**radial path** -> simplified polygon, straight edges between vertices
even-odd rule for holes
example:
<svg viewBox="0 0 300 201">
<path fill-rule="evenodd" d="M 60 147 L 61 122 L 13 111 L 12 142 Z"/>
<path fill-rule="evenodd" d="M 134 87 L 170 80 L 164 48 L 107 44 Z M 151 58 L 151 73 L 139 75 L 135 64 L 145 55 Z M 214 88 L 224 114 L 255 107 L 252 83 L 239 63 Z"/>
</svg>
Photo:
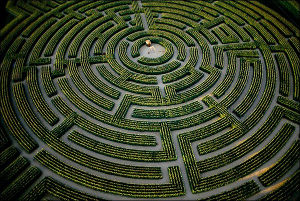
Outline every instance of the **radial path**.
<svg viewBox="0 0 300 201">
<path fill-rule="evenodd" d="M 296 196 L 299 188 L 299 156 L 300 90 L 299 30 L 286 19 L 257 1 L 107 1 L 8 1 L 6 8 L 15 17 L 0 31 L 0 108 L 1 112 L 0 143 L 0 200 L 149 200 L 154 198 L 158 200 L 243 200 L 274 199 L 287 200 Z M 151 47 L 146 47 L 145 40 L 153 42 Z"/>
</svg>

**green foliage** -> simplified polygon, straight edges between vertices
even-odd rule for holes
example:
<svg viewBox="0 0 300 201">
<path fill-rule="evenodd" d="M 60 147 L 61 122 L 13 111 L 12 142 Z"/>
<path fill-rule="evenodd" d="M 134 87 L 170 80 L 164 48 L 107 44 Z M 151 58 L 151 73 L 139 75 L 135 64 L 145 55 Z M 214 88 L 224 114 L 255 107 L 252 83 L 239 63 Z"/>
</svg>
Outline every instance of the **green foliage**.
<svg viewBox="0 0 300 201">
<path fill-rule="evenodd" d="M 261 200 L 288 199 L 299 189 L 299 171 L 295 170 L 299 157 L 298 126 L 300 122 L 299 105 L 300 95 L 299 56 L 300 48 L 298 28 L 277 13 L 257 1 L 128 1 L 56 1 L 7 1 L 6 9 L 15 17 L 0 32 L 0 108 L 1 112 L 0 145 L 0 200 L 41 200 L 51 198 L 66 200 L 101 200 L 101 198 L 84 192 L 89 189 L 114 195 L 132 198 L 165 198 L 176 197 L 188 200 L 185 188 L 192 192 L 191 198 L 210 200 L 239 200 L 250 199 L 265 188 L 279 187 L 262 196 Z M 156 59 L 140 54 L 140 50 L 146 39 L 165 47 L 165 53 Z M 188 179 L 189 184 L 185 185 L 183 179 Z M 259 188 L 257 181 L 263 185 L 263 189 Z M 182 157 L 177 156 L 181 150 Z"/>
</svg>

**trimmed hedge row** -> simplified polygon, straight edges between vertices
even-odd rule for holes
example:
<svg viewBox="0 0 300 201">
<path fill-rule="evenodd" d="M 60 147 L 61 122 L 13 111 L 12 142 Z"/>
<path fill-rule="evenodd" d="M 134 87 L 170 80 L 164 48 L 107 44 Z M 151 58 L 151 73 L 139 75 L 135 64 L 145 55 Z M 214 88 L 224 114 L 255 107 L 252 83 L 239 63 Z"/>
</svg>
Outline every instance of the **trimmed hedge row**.
<svg viewBox="0 0 300 201">
<path fill-rule="evenodd" d="M 73 167 L 62 162 L 52 155 L 42 149 L 35 157 L 35 159 L 55 173 L 60 175 L 65 178 L 73 181 L 77 183 L 100 191 L 109 192 L 115 194 L 123 195 L 133 197 L 149 197 L 150 194 L 152 198 L 153 197 L 162 197 L 179 196 L 184 194 L 184 190 L 180 171 L 178 166 L 170 167 L 168 168 L 170 180 L 170 183 L 164 184 L 136 184 L 120 182 L 99 177 L 95 175 L 92 175 L 79 169 Z"/>
<path fill-rule="evenodd" d="M 276 164 L 269 169 L 261 175 L 258 178 L 261 183 L 265 186 L 269 186 L 271 185 L 277 181 L 283 176 L 298 162 L 299 162 L 300 145 L 300 141 L 296 140 L 288 150 L 276 163 Z"/>
<path fill-rule="evenodd" d="M 147 119 L 155 119 L 172 118 L 186 115 L 191 114 L 198 111 L 202 109 L 204 107 L 197 101 L 189 104 L 173 108 L 169 109 L 156 109 L 152 110 L 138 109 L 134 109 L 133 112 L 132 117 Z"/>
</svg>

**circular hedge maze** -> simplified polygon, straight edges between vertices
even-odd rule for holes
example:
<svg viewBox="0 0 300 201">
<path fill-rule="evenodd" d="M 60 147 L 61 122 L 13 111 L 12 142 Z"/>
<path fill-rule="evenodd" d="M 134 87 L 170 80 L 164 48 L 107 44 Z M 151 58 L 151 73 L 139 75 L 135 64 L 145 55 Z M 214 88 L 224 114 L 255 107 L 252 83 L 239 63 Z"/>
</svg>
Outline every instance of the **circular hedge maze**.
<svg viewBox="0 0 300 201">
<path fill-rule="evenodd" d="M 8 1 L 6 10 L 15 16 L 1 31 L 1 78 L 1 91 L 0 200 L 101 200 L 140 199 L 173 200 L 259 200 L 286 199 L 297 196 L 299 185 L 299 156 L 300 150 L 299 135 L 300 109 L 299 74 L 299 30 L 277 13 L 258 2 L 233 1 L 68 1 L 57 0 L 53 1 Z M 150 56 L 141 49 L 147 48 L 145 42 L 149 39 L 163 50 L 158 56 Z"/>
</svg>

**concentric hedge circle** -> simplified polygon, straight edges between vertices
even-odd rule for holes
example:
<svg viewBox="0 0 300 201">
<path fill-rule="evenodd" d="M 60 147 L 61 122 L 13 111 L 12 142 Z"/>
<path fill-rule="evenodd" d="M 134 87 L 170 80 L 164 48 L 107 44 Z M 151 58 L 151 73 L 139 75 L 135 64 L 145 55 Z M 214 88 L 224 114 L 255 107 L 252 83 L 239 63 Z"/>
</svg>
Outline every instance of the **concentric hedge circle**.
<svg viewBox="0 0 300 201">
<path fill-rule="evenodd" d="M 1 30 L 0 51 L 1 55 L 0 86 L 1 123 L 0 134 L 0 200 L 40 200 L 44 199 L 65 200 L 133 199 L 226 200 L 272 200 L 276 199 L 285 200 L 296 195 L 299 184 L 299 125 L 300 121 L 299 86 L 300 60 L 299 30 L 286 19 L 257 1 L 135 1 L 8 1 L 7 11 L 16 16 Z M 160 57 L 152 58 L 139 54 L 146 39 L 163 46 L 166 52 Z"/>
</svg>

